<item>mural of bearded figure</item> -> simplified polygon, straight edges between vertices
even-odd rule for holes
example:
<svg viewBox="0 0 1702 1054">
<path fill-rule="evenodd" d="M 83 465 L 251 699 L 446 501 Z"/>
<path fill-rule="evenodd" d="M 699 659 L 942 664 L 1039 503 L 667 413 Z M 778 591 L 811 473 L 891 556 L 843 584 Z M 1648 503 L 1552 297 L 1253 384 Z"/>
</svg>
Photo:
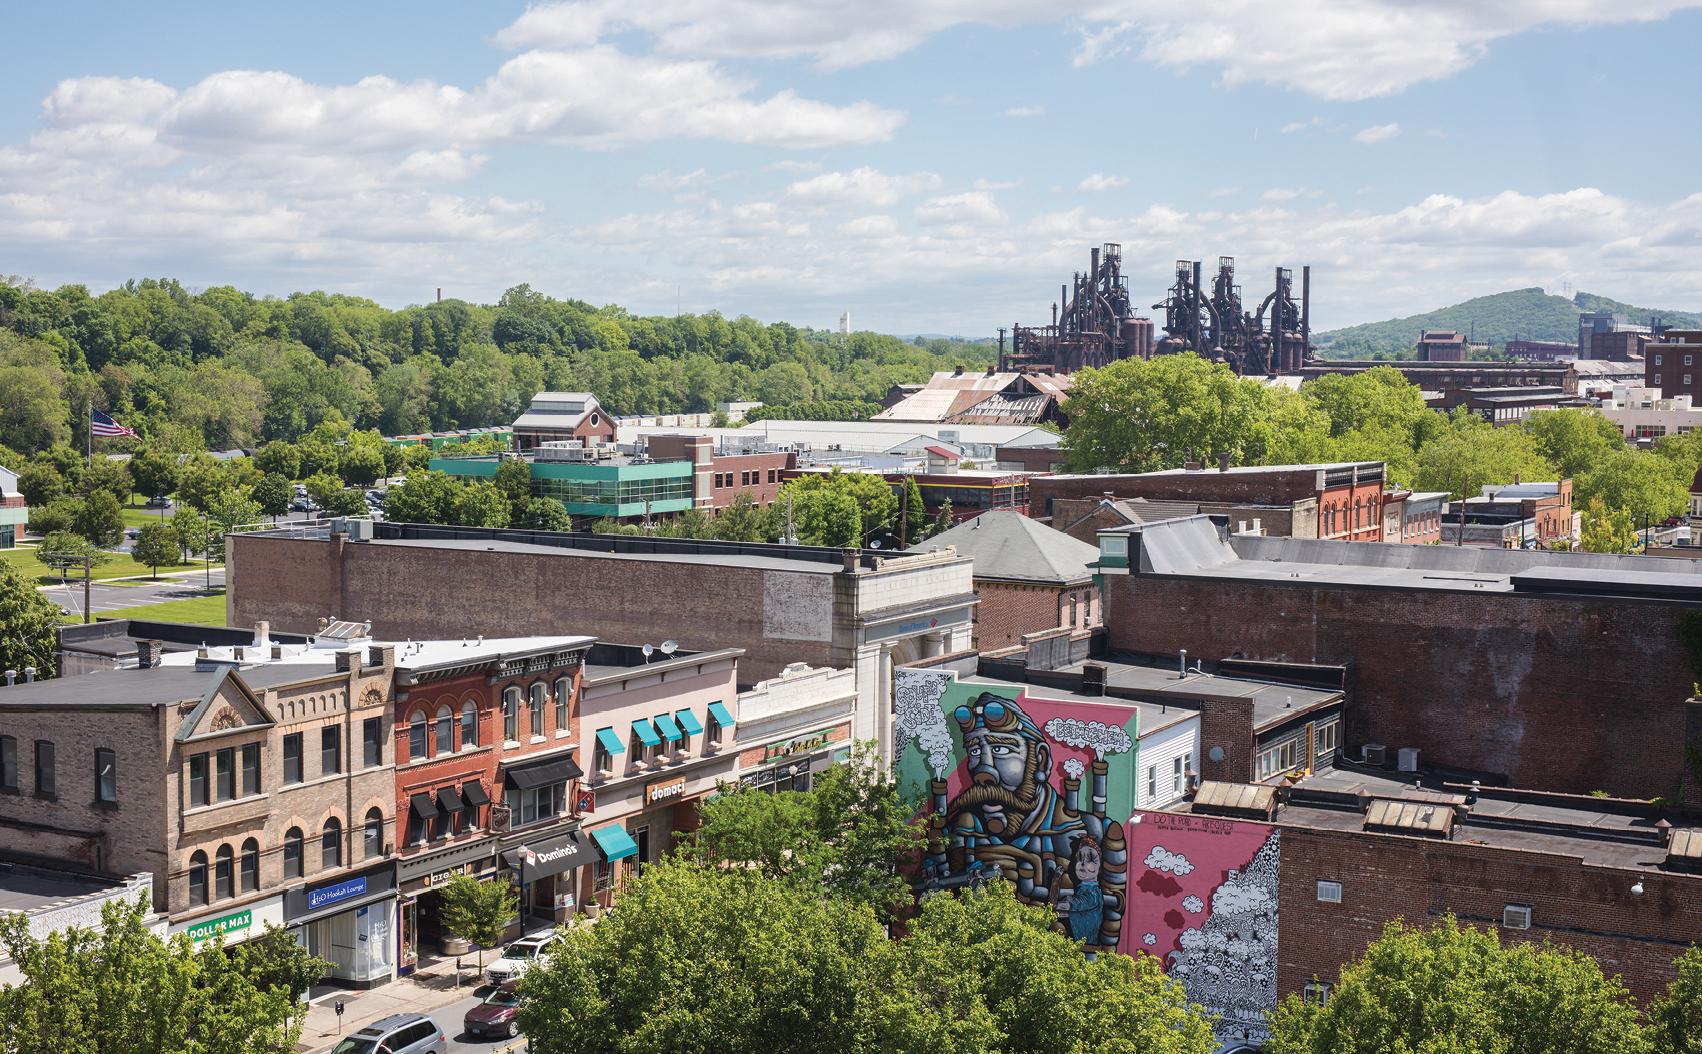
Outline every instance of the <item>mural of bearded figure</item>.
<svg viewBox="0 0 1702 1054">
<path fill-rule="evenodd" d="M 1115 950 L 1126 900 L 1126 845 L 1121 824 L 1105 815 L 1107 767 L 1102 757 L 1094 762 L 1092 782 L 1081 785 L 1082 764 L 1075 763 L 1062 791 L 1052 784 L 1053 754 L 1046 735 L 1014 700 L 985 692 L 951 712 L 961 734 L 967 783 L 947 801 L 943 782 L 936 782 L 933 825 L 937 847 L 924 871 L 923 889 L 950 888 L 999 874 L 1014 883 L 1018 897 L 1026 903 L 1049 907 L 1058 913 L 1060 929 L 1094 949 Z"/>
</svg>

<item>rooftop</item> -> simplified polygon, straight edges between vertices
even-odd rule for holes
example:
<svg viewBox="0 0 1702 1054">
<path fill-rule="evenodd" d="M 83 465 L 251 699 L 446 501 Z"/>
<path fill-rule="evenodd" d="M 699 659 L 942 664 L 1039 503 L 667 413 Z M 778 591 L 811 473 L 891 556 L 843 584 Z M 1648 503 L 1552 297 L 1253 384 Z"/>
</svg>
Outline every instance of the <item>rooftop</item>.
<svg viewBox="0 0 1702 1054">
<path fill-rule="evenodd" d="M 1026 683 L 979 675 L 959 676 L 959 683 L 992 686 L 1013 686 L 1022 688 L 1027 695 L 1036 698 L 1076 702 L 1089 705 L 1116 705 L 1135 708 L 1139 715 L 1138 732 L 1143 737 L 1197 716 L 1198 710 L 1189 707 L 1106 695 L 1090 695 L 1044 684 Z"/>
<path fill-rule="evenodd" d="M 908 551 L 918 553 L 948 546 L 974 561 L 974 577 L 981 578 L 1064 584 L 1086 581 L 1092 574 L 1089 565 L 1098 560 L 1097 548 L 1012 510 L 990 510 L 910 547 Z"/>
<path fill-rule="evenodd" d="M 124 884 L 116 880 L 107 880 L 20 865 L 0 867 L 0 912 L 32 912 L 45 908 L 57 907 L 88 894 L 109 891 Z"/>
<path fill-rule="evenodd" d="M 1174 705 L 1193 711 L 1205 699 L 1246 698 L 1252 702 L 1255 731 L 1274 727 L 1318 707 L 1340 702 L 1343 692 L 1254 678 L 1193 671 L 1184 676 L 1180 674 L 1179 661 L 1162 663 L 1154 659 L 1126 656 L 1118 660 L 1093 659 L 1059 667 L 1050 671 L 1029 671 L 1026 676 L 1027 683 L 1042 687 L 1047 694 L 1061 691 L 1074 698 L 1087 665 L 1105 668 L 1106 695 L 1122 700 L 1145 701 L 1162 707 Z"/>
</svg>

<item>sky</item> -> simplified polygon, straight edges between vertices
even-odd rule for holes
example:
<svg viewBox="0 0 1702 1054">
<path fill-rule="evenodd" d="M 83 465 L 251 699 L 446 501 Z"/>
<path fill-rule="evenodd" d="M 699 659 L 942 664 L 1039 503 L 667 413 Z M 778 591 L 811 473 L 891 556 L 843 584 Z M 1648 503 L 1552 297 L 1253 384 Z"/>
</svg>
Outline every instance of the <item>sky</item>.
<svg viewBox="0 0 1702 1054">
<path fill-rule="evenodd" d="M 1161 301 L 1176 260 L 1234 256 L 1248 298 L 1268 292 L 1272 266 L 1312 266 L 1315 329 L 1409 314 L 1509 288 L 1594 292 L 1646 306 L 1702 311 L 1702 0 L 684 0 L 518 4 L 383 0 L 255 5 L 164 1 L 156 4 L 33 4 L 7 8 L 7 62 L 0 65 L 0 274 L 104 290 L 135 276 L 175 277 L 192 288 L 229 284 L 273 296 L 313 288 L 365 296 L 392 307 L 448 296 L 489 303 L 513 285 L 650 314 L 711 310 L 828 329 L 848 310 L 857 329 L 989 336 L 998 326 L 1047 322 L 1058 289 L 1100 243 L 1118 242 L 1137 303 Z"/>
</svg>

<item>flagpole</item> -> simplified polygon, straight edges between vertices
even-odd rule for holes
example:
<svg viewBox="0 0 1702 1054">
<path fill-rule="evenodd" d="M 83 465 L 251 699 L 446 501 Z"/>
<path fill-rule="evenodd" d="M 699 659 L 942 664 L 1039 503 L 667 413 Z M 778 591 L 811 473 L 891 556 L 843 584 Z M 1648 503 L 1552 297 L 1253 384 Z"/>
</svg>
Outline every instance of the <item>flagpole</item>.
<svg viewBox="0 0 1702 1054">
<path fill-rule="evenodd" d="M 92 394 L 86 398 L 86 407 L 85 422 L 87 430 L 87 451 L 88 467 L 92 470 L 92 443 L 93 437 Z"/>
</svg>

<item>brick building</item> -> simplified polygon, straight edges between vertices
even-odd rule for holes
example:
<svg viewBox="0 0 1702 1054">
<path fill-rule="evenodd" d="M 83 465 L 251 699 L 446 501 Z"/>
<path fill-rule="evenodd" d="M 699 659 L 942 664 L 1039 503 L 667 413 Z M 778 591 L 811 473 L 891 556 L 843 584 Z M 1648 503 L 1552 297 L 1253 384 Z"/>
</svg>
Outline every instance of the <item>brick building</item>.
<svg viewBox="0 0 1702 1054">
<path fill-rule="evenodd" d="M 1063 628 L 1084 634 L 1100 624 L 1100 601 L 1089 563 L 1097 559 L 1097 548 L 1009 509 L 986 513 L 916 544 L 909 551 L 919 553 L 948 547 L 973 561 L 973 580 L 979 600 L 974 617 L 973 646 L 983 651 L 1019 645 L 1025 635 Z"/>
<path fill-rule="evenodd" d="M 1287 505 L 1254 505 L 1217 502 L 1195 502 L 1139 498 L 1121 499 L 1108 494 L 1096 499 L 1057 498 L 1053 500 L 1051 521 L 1054 527 L 1081 541 L 1096 545 L 1099 532 L 1110 528 L 1196 515 L 1208 515 L 1225 522 L 1233 533 L 1255 533 L 1284 537 L 1293 536 L 1297 524 L 1310 537 L 1315 537 L 1317 520 L 1315 499 L 1301 499 Z"/>
<path fill-rule="evenodd" d="M 1461 362 L 1466 359 L 1464 334 L 1451 330 L 1422 330 L 1416 345 L 1418 362 Z"/>
<path fill-rule="evenodd" d="M 1693 405 L 1702 402 L 1702 331 L 1667 330 L 1656 335 L 1644 349 L 1645 382 L 1647 387 L 1659 390 L 1664 397 L 1689 396 Z"/>
<path fill-rule="evenodd" d="M 1583 793 L 1599 789 L 1622 795 L 1702 801 L 1685 750 L 1702 748 L 1702 703 L 1690 702 L 1693 662 L 1680 633 L 1680 616 L 1702 606 L 1702 580 L 1687 562 L 1573 553 L 1523 552 L 1438 546 L 1360 546 L 1244 536 L 1223 538 L 1208 520 L 1196 518 L 1110 531 L 1100 537 L 1107 645 L 1119 651 L 1172 656 L 1182 649 L 1209 664 L 1227 657 L 1346 667 L 1345 687 L 1354 703 L 1342 737 L 1351 757 L 1367 744 L 1415 748 L 1438 763 L 1491 782 Z"/>
<path fill-rule="evenodd" d="M 797 466 L 797 454 L 763 441 L 746 441 L 691 434 L 651 434 L 647 440 L 647 456 L 659 460 L 684 460 L 692 463 L 694 504 L 697 509 L 712 511 L 729 506 L 742 493 L 759 505 L 769 505 L 774 501 L 785 478 L 784 472 Z"/>
<path fill-rule="evenodd" d="M 1530 340 L 1516 338 L 1505 342 L 1504 351 L 1508 357 L 1515 360 L 1546 361 L 1551 362 L 1572 359 L 1578 357 L 1578 348 L 1576 344 L 1560 341 Z"/>
<path fill-rule="evenodd" d="M 1527 549 L 1574 546 L 1579 541 L 1580 519 L 1572 504 L 1572 480 L 1566 479 L 1554 482 L 1518 482 L 1508 485 L 1483 486 L 1481 494 L 1462 501 L 1449 501 L 1441 520 L 1439 540 L 1444 544 L 1485 546 L 1494 548 Z"/>
<path fill-rule="evenodd" d="M 1441 521 L 1449 495 L 1447 492 L 1418 492 L 1402 489 L 1386 492 L 1384 502 L 1384 541 L 1408 544 L 1428 544 L 1441 541 Z"/>
<path fill-rule="evenodd" d="M 19 491 L 17 474 L 10 469 L 0 468 L 0 549 L 11 548 L 21 539 L 28 521 L 27 503 Z"/>
<path fill-rule="evenodd" d="M 528 407 L 513 424 L 513 436 L 516 447 L 523 452 L 546 442 L 578 441 L 589 447 L 614 443 L 617 425 L 603 410 L 594 395 L 588 392 L 541 392 L 534 395 Z"/>
<path fill-rule="evenodd" d="M 1288 508 L 1286 534 L 1299 537 L 1357 541 L 1382 541 L 1385 468 L 1381 461 L 1305 465 L 1175 469 L 1149 473 L 1037 476 L 1029 482 L 1030 516 L 1059 518 L 1055 506 L 1060 499 L 1144 498 L 1156 501 L 1197 503 L 1203 513 L 1226 513 L 1236 523 L 1258 517 L 1269 535 L 1283 530 L 1281 509 Z M 1266 526 L 1258 507 L 1275 507 Z M 1072 506 L 1065 513 L 1089 511 Z"/>
<path fill-rule="evenodd" d="M 1350 360 L 1311 360 L 1300 371 L 1304 382 L 1327 376 L 1350 376 L 1370 369 L 1392 368 L 1423 391 L 1431 408 L 1448 411 L 1465 402 L 1473 389 L 1529 387 L 1560 388 L 1566 396 L 1577 395 L 1580 375 L 1570 362 L 1493 362 L 1489 361 L 1449 362 Z"/>
<path fill-rule="evenodd" d="M 891 667 L 922 657 L 967 650 L 975 599 L 970 562 L 951 553 L 898 554 L 813 547 L 406 525 L 379 523 L 371 540 L 358 541 L 324 528 L 227 536 L 227 608 L 233 625 L 269 616 L 282 628 L 312 627 L 323 611 L 381 612 L 385 636 L 431 639 L 474 634 L 502 637 L 518 625 L 538 633 L 574 633 L 593 616 L 598 636 L 625 641 L 682 640 L 702 649 L 742 648 L 741 675 L 753 681 L 774 676 L 791 663 L 856 670 L 859 695 L 857 738 L 885 740 L 890 736 Z"/>
</svg>

